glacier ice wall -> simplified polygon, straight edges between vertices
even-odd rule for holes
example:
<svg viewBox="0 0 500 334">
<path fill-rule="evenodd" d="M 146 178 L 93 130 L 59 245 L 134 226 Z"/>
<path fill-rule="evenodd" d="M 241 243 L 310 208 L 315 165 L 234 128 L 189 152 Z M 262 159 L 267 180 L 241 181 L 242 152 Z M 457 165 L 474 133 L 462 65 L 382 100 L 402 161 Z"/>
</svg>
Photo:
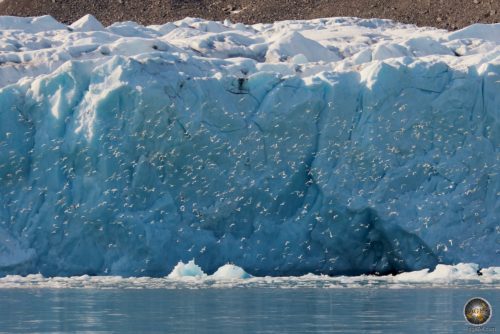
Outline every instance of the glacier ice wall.
<svg viewBox="0 0 500 334">
<path fill-rule="evenodd" d="M 474 262 L 482 266 L 499 265 L 500 177 L 500 64 L 499 25 L 472 26 L 456 33 L 398 24 L 390 21 L 341 18 L 247 26 L 190 19 L 147 28 L 130 22 L 104 28 L 94 19 L 86 16 L 68 28 L 47 17 L 31 19 L 0 17 L 0 256 L 0 275 L 36 273 L 47 275 L 105 274 L 158 276 L 168 274 L 178 262 L 194 259 L 209 274 L 228 262 L 239 265 L 252 275 L 339 274 L 386 273 L 434 267 L 438 263 Z"/>
</svg>

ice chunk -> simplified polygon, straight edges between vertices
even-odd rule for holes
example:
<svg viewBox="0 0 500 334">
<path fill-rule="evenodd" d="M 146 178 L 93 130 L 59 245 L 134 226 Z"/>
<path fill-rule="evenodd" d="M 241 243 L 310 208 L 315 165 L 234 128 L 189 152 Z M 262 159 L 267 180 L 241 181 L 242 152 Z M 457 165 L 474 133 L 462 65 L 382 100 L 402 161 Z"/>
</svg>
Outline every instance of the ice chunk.
<svg viewBox="0 0 500 334">
<path fill-rule="evenodd" d="M 201 268 L 197 265 L 196 265 L 194 260 L 191 260 L 187 262 L 189 263 L 184 263 L 181 261 L 176 265 L 172 271 L 168 276 L 168 278 L 176 278 L 195 277 L 199 278 L 203 277 L 207 276 L 206 275 Z"/>
<path fill-rule="evenodd" d="M 399 282 L 435 282 L 433 283 L 442 282 L 451 282 L 457 280 L 477 280 L 479 275 L 479 268 L 477 264 L 467 263 L 460 263 L 460 264 L 453 266 L 438 264 L 434 270 L 430 272 L 426 269 L 420 271 L 398 274 L 400 275 L 395 276 L 395 280 Z"/>
<path fill-rule="evenodd" d="M 87 14 L 69 26 L 75 31 L 84 31 L 88 32 L 93 31 L 102 31 L 106 28 L 92 15 L 90 14 Z"/>
<path fill-rule="evenodd" d="M 252 277 L 252 276 L 247 273 L 241 268 L 237 266 L 230 264 L 226 264 L 218 269 L 215 273 L 210 276 L 211 277 L 217 279 L 244 279 Z"/>
</svg>

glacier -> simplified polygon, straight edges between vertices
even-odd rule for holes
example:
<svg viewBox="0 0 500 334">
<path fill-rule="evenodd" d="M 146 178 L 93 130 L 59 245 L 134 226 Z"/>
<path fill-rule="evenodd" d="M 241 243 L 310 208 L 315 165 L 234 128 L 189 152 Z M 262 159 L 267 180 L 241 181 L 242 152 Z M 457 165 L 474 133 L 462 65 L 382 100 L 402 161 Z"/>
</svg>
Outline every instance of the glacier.
<svg viewBox="0 0 500 334">
<path fill-rule="evenodd" d="M 47 16 L 32 18 L 0 17 L 0 276 L 36 274 L 47 276 L 104 275 L 165 277 L 178 263 L 193 260 L 209 275 L 230 262 L 253 276 L 303 275 L 308 273 L 338 275 L 385 274 L 422 270 L 445 264 L 476 263 L 478 268 L 499 266 L 500 241 L 500 24 L 472 26 L 453 32 L 377 19 L 335 18 L 247 25 L 190 18 L 162 25 L 142 26 L 133 22 L 121 22 L 105 27 L 89 14 L 68 27 Z"/>
</svg>

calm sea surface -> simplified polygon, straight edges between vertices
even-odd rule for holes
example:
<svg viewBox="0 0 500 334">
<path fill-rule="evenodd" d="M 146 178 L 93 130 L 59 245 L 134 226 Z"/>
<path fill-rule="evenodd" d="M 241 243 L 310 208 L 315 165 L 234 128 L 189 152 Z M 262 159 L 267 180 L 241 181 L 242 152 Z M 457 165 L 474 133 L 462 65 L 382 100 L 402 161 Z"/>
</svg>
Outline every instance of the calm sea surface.
<svg viewBox="0 0 500 334">
<path fill-rule="evenodd" d="M 500 289 L 418 288 L 412 289 L 366 288 L 312 289 L 306 288 L 292 289 L 270 288 L 234 288 L 230 289 L 11 289 L 0 289 L 0 333 L 171 333 L 377 333 L 470 333 L 470 327 L 466 324 L 462 313 L 464 305 L 469 298 L 479 296 L 486 298 L 493 306 L 493 317 L 484 329 L 500 331 Z"/>
</svg>

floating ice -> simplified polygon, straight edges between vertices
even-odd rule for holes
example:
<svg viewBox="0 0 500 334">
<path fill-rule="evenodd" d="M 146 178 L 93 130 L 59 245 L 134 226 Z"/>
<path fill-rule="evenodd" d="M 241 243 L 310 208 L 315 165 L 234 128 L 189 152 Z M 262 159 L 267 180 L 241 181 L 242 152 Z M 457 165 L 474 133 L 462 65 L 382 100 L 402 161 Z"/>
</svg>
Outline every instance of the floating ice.
<svg viewBox="0 0 500 334">
<path fill-rule="evenodd" d="M 439 265 L 437 270 L 431 272 L 427 269 L 415 272 L 410 272 L 392 276 L 372 276 L 368 275 L 356 276 L 340 276 L 334 277 L 310 274 L 298 277 L 252 277 L 245 275 L 238 277 L 243 271 L 234 265 L 225 265 L 218 270 L 225 273 L 221 276 L 211 275 L 182 276 L 157 278 L 145 277 L 94 276 L 58 277 L 45 277 L 39 274 L 23 276 L 11 275 L 0 278 L 0 289 L 9 288 L 49 288 L 53 289 L 66 288 L 115 289 L 164 289 L 187 288 L 191 289 L 255 287 L 260 288 L 373 288 L 381 287 L 400 288 L 445 287 L 483 289 L 497 288 L 500 281 L 500 267 L 483 268 L 480 275 L 470 270 L 478 267 L 474 264 L 460 264 L 455 266 Z M 454 273 L 444 275 L 443 272 Z"/>
<path fill-rule="evenodd" d="M 196 265 L 194 260 L 190 260 L 187 264 L 180 262 L 176 265 L 172 271 L 168 276 L 168 278 L 177 278 L 194 277 L 198 277 L 198 278 L 206 276 L 206 275 L 201 268 L 197 265 Z"/>
<path fill-rule="evenodd" d="M 117 23 L 105 28 L 88 15 L 69 27 L 47 16 L 36 18 L 0 17 L 0 275 L 40 273 L 46 276 L 101 275 L 146 276 L 164 277 L 181 261 L 195 260 L 208 274 L 227 263 L 235 263 L 253 276 L 273 275 L 398 273 L 404 271 L 418 271 L 401 279 L 454 277 L 454 272 L 438 266 L 435 274 L 424 271 L 439 264 L 474 262 L 480 267 L 498 266 L 500 206 L 500 44 L 492 32 L 498 25 L 470 27 L 455 33 L 429 28 L 419 28 L 386 20 L 341 18 L 281 22 L 249 26 L 190 18 L 160 26 L 145 27 L 132 22 Z M 176 266 L 175 275 L 204 275 L 189 263 Z M 223 275 L 242 274 L 226 266 Z"/>
<path fill-rule="evenodd" d="M 241 268 L 237 266 L 230 264 L 226 264 L 221 267 L 213 274 L 209 277 L 216 279 L 246 279 L 252 277 L 252 276 L 247 273 Z"/>
<path fill-rule="evenodd" d="M 252 277 L 241 268 L 232 264 L 227 264 L 222 266 L 215 271 L 212 275 L 208 276 L 204 273 L 201 267 L 196 264 L 194 260 L 191 260 L 187 263 L 179 262 L 168 276 L 168 278 L 174 279 L 189 278 L 195 277 L 199 279 L 209 277 L 216 280 L 225 279 L 244 279 Z"/>
</svg>

